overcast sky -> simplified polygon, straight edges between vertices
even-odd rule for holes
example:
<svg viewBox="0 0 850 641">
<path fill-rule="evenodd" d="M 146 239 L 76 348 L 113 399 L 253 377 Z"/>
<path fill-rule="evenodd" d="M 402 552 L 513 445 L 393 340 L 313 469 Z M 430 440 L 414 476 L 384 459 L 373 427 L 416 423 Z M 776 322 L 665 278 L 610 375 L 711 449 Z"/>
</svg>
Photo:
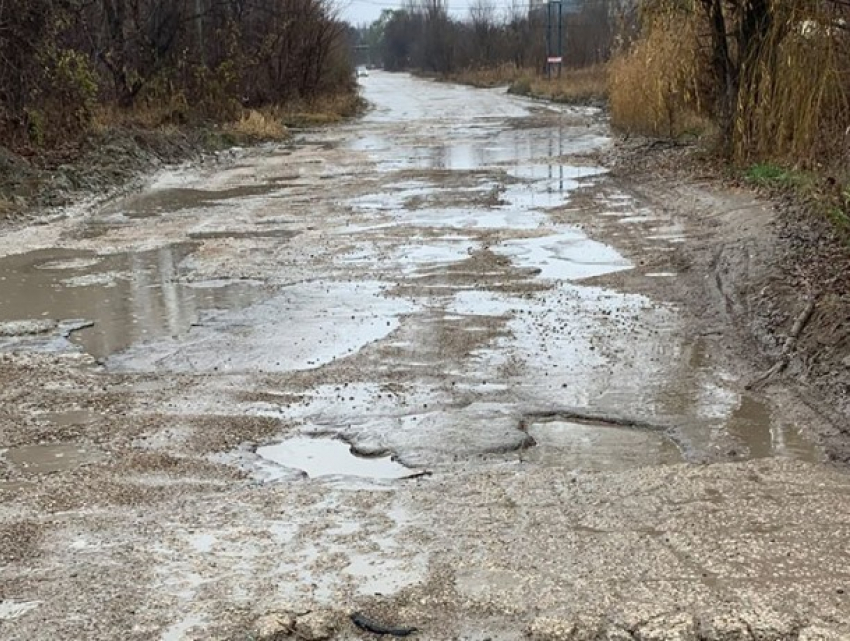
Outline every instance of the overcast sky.
<svg viewBox="0 0 850 641">
<path fill-rule="evenodd" d="M 335 4 L 340 10 L 343 19 L 354 25 L 369 24 L 378 18 L 383 9 L 397 9 L 403 6 L 405 0 L 336 0 Z M 469 0 L 449 0 L 449 11 L 453 16 L 462 17 L 468 12 Z M 500 0 L 494 3 L 498 6 L 507 4 L 507 0 Z"/>
<path fill-rule="evenodd" d="M 390 2 L 366 0 L 337 0 L 337 3 L 341 10 L 343 18 L 350 23 L 358 26 L 364 23 L 370 23 L 378 18 L 383 8 L 395 8 L 391 6 L 384 7 L 383 4 L 390 5 L 394 4 Z M 399 2 L 396 6 L 401 6 Z"/>
<path fill-rule="evenodd" d="M 343 19 L 356 26 L 371 23 L 379 17 L 383 9 L 399 9 L 406 4 L 406 0 L 330 0 L 339 11 Z M 511 6 L 526 8 L 532 4 L 543 4 L 548 0 L 485 0 L 494 8 L 498 15 L 507 15 Z M 452 17 L 460 19 L 468 17 L 470 4 L 475 4 L 479 0 L 446 0 L 449 12 Z M 575 9 L 585 6 L 597 1 L 601 2 L 605 0 L 562 0 L 565 15 L 568 11 L 567 7 L 571 6 Z"/>
</svg>

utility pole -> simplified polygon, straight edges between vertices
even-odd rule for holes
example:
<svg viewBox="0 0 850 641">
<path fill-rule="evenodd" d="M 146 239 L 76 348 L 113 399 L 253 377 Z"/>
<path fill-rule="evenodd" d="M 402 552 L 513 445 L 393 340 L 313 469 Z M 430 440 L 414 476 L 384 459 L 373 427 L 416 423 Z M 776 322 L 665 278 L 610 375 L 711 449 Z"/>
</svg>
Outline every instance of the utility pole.
<svg viewBox="0 0 850 641">
<path fill-rule="evenodd" d="M 557 66 L 557 75 L 560 79 L 563 62 L 563 9 L 562 0 L 549 0 L 547 7 L 547 32 L 546 36 L 547 44 L 547 62 L 546 66 L 547 74 L 547 78 L 551 79 L 553 68 Z"/>
</svg>

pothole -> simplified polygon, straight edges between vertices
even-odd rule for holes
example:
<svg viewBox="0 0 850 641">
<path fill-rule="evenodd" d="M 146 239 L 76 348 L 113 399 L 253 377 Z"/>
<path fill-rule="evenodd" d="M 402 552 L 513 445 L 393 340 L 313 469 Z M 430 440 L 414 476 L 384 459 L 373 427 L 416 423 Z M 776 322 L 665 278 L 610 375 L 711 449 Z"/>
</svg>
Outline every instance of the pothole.
<svg viewBox="0 0 850 641">
<path fill-rule="evenodd" d="M 189 232 L 189 237 L 194 240 L 221 240 L 262 239 L 291 239 L 299 235 L 300 231 L 285 229 L 229 230 L 202 230 Z"/>
<path fill-rule="evenodd" d="M 684 462 L 684 456 L 675 443 L 664 432 L 632 428 L 609 424 L 562 420 L 547 420 L 529 424 L 526 429 L 537 445 L 525 452 L 524 459 L 538 464 L 594 471 L 621 470 L 645 466 L 672 464 Z"/>
<path fill-rule="evenodd" d="M 73 469 L 100 461 L 104 456 L 102 452 L 79 444 L 69 443 L 59 443 L 57 444 L 29 445 L 7 449 L 3 454 L 6 461 L 23 472 L 31 474 L 38 474 L 59 472 Z"/>
<path fill-rule="evenodd" d="M 417 474 L 417 471 L 400 464 L 389 456 L 379 457 L 366 457 L 356 454 L 348 443 L 335 439 L 298 437 L 275 444 L 258 448 L 256 453 L 259 457 L 281 468 L 301 470 L 310 478 L 334 476 L 345 476 L 375 479 L 401 479 Z M 281 477 L 285 473 L 281 469 Z"/>
</svg>

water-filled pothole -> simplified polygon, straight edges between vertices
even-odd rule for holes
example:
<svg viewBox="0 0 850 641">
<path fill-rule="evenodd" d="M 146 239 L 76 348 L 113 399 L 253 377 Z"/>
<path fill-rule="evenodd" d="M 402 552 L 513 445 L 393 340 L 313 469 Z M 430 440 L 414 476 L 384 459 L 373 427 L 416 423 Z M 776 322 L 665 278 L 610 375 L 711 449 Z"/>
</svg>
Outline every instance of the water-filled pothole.
<svg viewBox="0 0 850 641">
<path fill-rule="evenodd" d="M 100 256 L 93 253 L 58 249 L 42 250 L 0 258 L 0 300 L 5 301 L 0 310 L 0 349 L 69 349 L 74 342 L 95 357 L 106 357 L 139 341 L 180 334 L 188 330 L 204 311 L 245 306 L 263 296 L 263 290 L 254 283 L 228 282 L 216 287 L 206 287 L 180 282 L 181 262 L 195 247 L 190 244 L 177 244 L 150 251 Z M 92 326 L 62 324 L 64 319 L 86 319 Z"/>
<path fill-rule="evenodd" d="M 400 479 L 416 474 L 415 470 L 408 468 L 389 457 L 365 457 L 357 455 L 349 444 L 336 439 L 297 437 L 274 445 L 264 446 L 257 449 L 258 456 L 280 467 L 301 470 L 311 478 L 330 476 L 350 476 L 373 479 Z"/>
<path fill-rule="evenodd" d="M 157 189 L 124 198 L 104 209 L 105 214 L 121 213 L 128 218 L 145 218 L 190 209 L 209 208 L 233 200 L 265 196 L 280 190 L 281 186 L 273 183 L 240 185 L 228 189 L 210 190 L 176 187 Z"/>
<path fill-rule="evenodd" d="M 620 470 L 653 465 L 676 464 L 684 461 L 683 454 L 674 442 L 663 432 L 615 425 L 587 423 L 563 420 L 549 420 L 530 424 L 527 428 L 528 433 L 536 441 L 536 446 L 528 450 L 522 458 L 539 464 L 594 471 Z"/>
<path fill-rule="evenodd" d="M 29 445 L 7 449 L 3 456 L 8 463 L 25 473 L 32 474 L 54 473 L 73 469 L 100 461 L 104 458 L 103 453 L 93 448 L 73 443 Z"/>
</svg>

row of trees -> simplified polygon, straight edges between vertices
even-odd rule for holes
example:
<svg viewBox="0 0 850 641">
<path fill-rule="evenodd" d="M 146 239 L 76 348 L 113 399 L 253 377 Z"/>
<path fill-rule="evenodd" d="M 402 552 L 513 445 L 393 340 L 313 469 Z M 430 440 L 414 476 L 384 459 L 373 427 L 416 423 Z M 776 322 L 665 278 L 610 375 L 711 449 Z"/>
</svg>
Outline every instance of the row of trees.
<svg viewBox="0 0 850 641">
<path fill-rule="evenodd" d="M 242 105 L 255 106 L 313 97 L 351 85 L 345 25 L 336 19 L 327 0 L 28 0 L 24 2 L 0 0 L 0 138 L 6 145 L 51 144 L 84 133 L 100 105 L 112 105 L 123 110 L 154 106 L 175 119 L 232 117 Z"/>
<path fill-rule="evenodd" d="M 545 4 L 533 5 L 517 2 L 506 11 L 500 11 L 492 0 L 476 0 L 465 15 L 451 14 L 446 0 L 412 0 L 402 9 L 384 11 L 381 18 L 360 33 L 360 42 L 377 54 L 386 70 L 414 69 L 427 72 L 450 74 L 462 70 L 487 68 L 509 63 L 521 68 L 541 68 L 545 64 L 547 49 L 547 32 L 557 33 L 556 25 L 550 25 Z M 575 6 L 578 10 L 563 13 L 561 30 L 565 63 L 575 66 L 584 66 L 607 60 L 610 55 L 616 26 L 624 14 L 616 0 L 588 0 Z M 564 2 L 565 7 L 573 7 L 574 3 Z"/>
</svg>

